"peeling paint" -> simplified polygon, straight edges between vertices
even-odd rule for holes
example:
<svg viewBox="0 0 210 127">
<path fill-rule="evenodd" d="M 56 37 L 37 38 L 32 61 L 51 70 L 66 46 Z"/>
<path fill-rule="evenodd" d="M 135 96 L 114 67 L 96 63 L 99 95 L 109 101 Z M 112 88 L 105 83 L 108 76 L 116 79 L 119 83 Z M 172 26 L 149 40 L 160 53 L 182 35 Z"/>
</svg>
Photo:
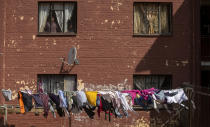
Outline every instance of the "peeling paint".
<svg viewBox="0 0 210 127">
<path fill-rule="evenodd" d="M 74 114 L 74 120 L 79 121 L 84 121 L 84 120 L 89 118 L 86 116 L 82 116 L 79 114 Z"/>
<path fill-rule="evenodd" d="M 33 21 L 34 19 L 34 17 L 31 17 L 30 20 Z"/>
<path fill-rule="evenodd" d="M 81 49 L 80 48 L 80 45 L 77 45 L 77 50 Z"/>
<path fill-rule="evenodd" d="M 112 25 L 116 22 L 113 20 L 112 23 Z"/>
<path fill-rule="evenodd" d="M 121 3 L 121 0 L 112 0 L 112 2 L 110 2 L 114 5 L 109 8 L 113 11 L 114 10 L 120 11 L 118 10 L 120 10 L 120 6 L 124 5 Z"/>
<path fill-rule="evenodd" d="M 114 8 L 111 6 L 110 7 L 110 8 L 113 12 Z"/>
<path fill-rule="evenodd" d="M 19 87 L 19 90 L 12 90 L 12 100 L 16 99 L 18 95 L 17 94 L 18 91 L 23 90 L 30 90 L 34 93 L 35 93 L 37 88 L 36 83 L 34 79 L 30 80 L 19 80 L 15 82 L 17 85 L 21 85 L 21 87 Z"/>
<path fill-rule="evenodd" d="M 148 122 L 144 120 L 144 117 L 140 117 L 142 118 L 135 120 L 135 124 L 133 125 L 128 126 L 130 127 L 149 127 L 150 125 L 149 120 Z"/>
<path fill-rule="evenodd" d="M 77 90 L 82 91 L 80 90 L 84 90 L 84 82 L 83 84 L 81 79 L 80 79 L 76 82 L 78 82 L 77 87 L 78 85 Z"/>
<path fill-rule="evenodd" d="M 24 16 L 19 16 L 20 20 L 24 20 Z"/>
<path fill-rule="evenodd" d="M 187 60 L 183 61 L 180 62 L 184 65 L 182 66 L 187 66 L 185 65 L 189 63 L 189 61 Z"/>
<path fill-rule="evenodd" d="M 178 61 L 177 59 L 176 64 L 177 68 L 179 66 L 185 66 L 190 63 L 189 62 L 188 60 L 180 60 Z"/>
<path fill-rule="evenodd" d="M 9 44 L 8 42 L 7 46 L 12 48 L 16 48 L 16 44 L 18 44 L 14 41 L 16 40 L 9 40 Z"/>
<path fill-rule="evenodd" d="M 33 34 L 32 39 L 35 40 L 36 38 L 35 34 L 34 36 Z"/>
<path fill-rule="evenodd" d="M 135 50 L 131 53 L 135 56 L 137 56 L 137 52 Z"/>
<path fill-rule="evenodd" d="M 166 66 L 170 65 L 168 64 L 168 60 L 166 60 L 165 63 Z"/>
<path fill-rule="evenodd" d="M 88 91 L 97 90 L 118 90 L 133 89 L 131 88 L 132 86 L 127 84 L 128 79 L 126 77 L 123 82 L 115 84 L 97 84 L 87 83 L 82 80 L 83 79 L 78 79 L 78 90 L 84 90 Z"/>
</svg>

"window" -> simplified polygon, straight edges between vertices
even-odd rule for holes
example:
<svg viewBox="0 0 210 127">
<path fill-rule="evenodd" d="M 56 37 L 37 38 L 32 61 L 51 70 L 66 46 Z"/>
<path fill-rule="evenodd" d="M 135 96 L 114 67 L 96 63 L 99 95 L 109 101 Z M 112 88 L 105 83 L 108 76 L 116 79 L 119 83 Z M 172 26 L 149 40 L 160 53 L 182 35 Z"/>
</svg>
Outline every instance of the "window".
<svg viewBox="0 0 210 127">
<path fill-rule="evenodd" d="M 137 2 L 139 3 L 134 3 L 134 35 L 166 35 L 171 33 L 171 12 L 172 4 L 170 3 L 155 3 L 147 2 L 141 3 L 143 2 Z"/>
<path fill-rule="evenodd" d="M 76 15 L 77 15 L 76 3 L 74 2 L 41 2 L 38 4 L 39 8 L 39 33 L 42 34 L 75 34 L 76 32 Z"/>
<path fill-rule="evenodd" d="M 65 74 L 67 75 L 53 74 L 40 74 L 42 75 L 38 75 L 38 82 L 37 80 L 38 86 L 38 90 L 39 92 L 41 88 L 44 91 L 42 92 L 49 93 L 53 93 L 57 94 L 58 90 L 67 91 L 74 91 L 76 90 L 76 86 L 77 82 L 76 84 L 77 79 L 76 75 L 69 75 Z"/>
<path fill-rule="evenodd" d="M 170 75 L 134 75 L 133 80 L 134 85 L 134 89 L 148 89 L 153 87 L 157 89 L 170 89 L 172 85 L 172 76 Z"/>
</svg>

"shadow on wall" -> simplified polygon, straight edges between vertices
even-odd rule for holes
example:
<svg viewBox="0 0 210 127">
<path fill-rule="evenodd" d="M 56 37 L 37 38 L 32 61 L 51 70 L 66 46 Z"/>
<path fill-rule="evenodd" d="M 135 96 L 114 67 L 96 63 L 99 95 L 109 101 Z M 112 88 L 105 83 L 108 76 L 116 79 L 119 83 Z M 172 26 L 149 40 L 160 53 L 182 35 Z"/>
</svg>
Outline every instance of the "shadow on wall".
<svg viewBox="0 0 210 127">
<path fill-rule="evenodd" d="M 189 63 L 191 62 L 191 55 L 192 31 L 192 27 L 193 23 L 192 18 L 192 0 L 184 0 L 183 3 L 173 2 L 172 11 L 173 11 L 172 20 L 172 34 L 168 36 L 164 36 L 138 37 L 134 37 L 134 40 L 140 39 L 147 40 L 146 45 L 144 40 L 142 43 L 142 45 L 147 47 L 151 43 L 151 47 L 147 49 L 146 55 L 138 54 L 138 56 L 142 55 L 141 59 L 137 65 L 135 69 L 135 74 L 161 74 L 172 75 L 173 79 L 178 80 L 173 82 L 173 87 L 175 88 L 185 81 L 190 81 L 190 67 Z M 166 112 L 164 115 L 165 110 L 159 114 L 152 111 L 150 114 L 150 122 L 152 127 L 156 123 L 163 125 L 165 120 L 166 121 L 170 119 L 171 115 Z M 177 123 L 177 120 L 174 121 L 174 126 L 184 126 L 179 123 L 186 125 L 187 121 L 183 124 L 182 120 L 187 120 L 184 118 Z M 162 121 L 162 116 L 168 116 L 163 120 Z M 170 122 L 169 123 L 165 122 L 166 126 L 169 126 Z M 180 4 L 179 8 L 176 7 Z M 137 51 L 140 49 L 136 49 Z"/>
<path fill-rule="evenodd" d="M 172 34 L 167 36 L 135 37 L 134 36 L 134 40 L 140 39 L 139 38 L 147 41 L 145 45 L 145 41 L 141 41 L 143 46 L 148 49 L 145 55 L 140 56 L 142 52 L 137 53 L 140 58 L 141 56 L 141 59 L 137 65 L 135 69 L 135 73 L 138 74 L 144 73 L 153 74 L 168 74 L 170 75 L 176 73 L 182 73 L 182 75 L 177 74 L 176 75 L 176 80 L 178 80 L 177 77 L 181 80 L 190 80 L 190 76 L 188 76 L 190 73 L 190 67 L 189 63 L 191 62 L 191 53 L 192 31 L 192 15 L 191 17 L 192 11 L 191 9 L 192 5 L 192 1 L 190 0 L 184 0 L 183 4 L 178 2 L 173 2 L 172 11 L 172 22 L 171 26 L 172 30 Z M 152 45 L 149 48 L 148 45 Z M 174 75 L 172 75 L 172 76 L 174 80 Z M 139 51 L 138 47 L 136 50 Z M 175 86 L 174 82 L 173 80 L 173 83 Z"/>
</svg>

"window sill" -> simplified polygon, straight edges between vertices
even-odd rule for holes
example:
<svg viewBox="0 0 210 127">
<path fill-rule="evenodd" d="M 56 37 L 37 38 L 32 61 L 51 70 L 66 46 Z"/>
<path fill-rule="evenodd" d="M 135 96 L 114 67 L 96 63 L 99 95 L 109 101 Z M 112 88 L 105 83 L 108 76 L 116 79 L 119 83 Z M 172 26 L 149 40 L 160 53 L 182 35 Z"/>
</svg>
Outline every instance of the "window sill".
<svg viewBox="0 0 210 127">
<path fill-rule="evenodd" d="M 163 37 L 166 36 L 164 37 L 168 37 L 172 36 L 172 33 L 168 33 L 170 34 L 133 34 L 134 37 L 161 37 L 159 36 Z"/>
<path fill-rule="evenodd" d="M 139 105 L 133 105 L 133 110 L 136 111 L 147 111 L 156 110 L 152 107 L 150 106 L 149 105 L 146 109 Z M 169 110 L 173 110 L 173 106 L 169 104 L 167 104 Z M 166 110 L 166 108 L 164 107 L 160 107 L 157 109 L 162 110 Z"/>
<path fill-rule="evenodd" d="M 37 36 L 76 36 L 78 34 L 76 33 L 38 33 Z"/>
</svg>

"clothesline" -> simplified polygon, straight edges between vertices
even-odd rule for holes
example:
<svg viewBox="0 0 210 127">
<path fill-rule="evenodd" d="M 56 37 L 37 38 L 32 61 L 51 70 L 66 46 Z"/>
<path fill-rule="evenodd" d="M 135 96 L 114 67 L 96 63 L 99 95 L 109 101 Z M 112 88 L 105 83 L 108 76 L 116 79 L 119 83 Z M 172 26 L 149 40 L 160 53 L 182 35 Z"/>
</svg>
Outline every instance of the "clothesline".
<svg viewBox="0 0 210 127">
<path fill-rule="evenodd" d="M 189 100 L 182 88 L 178 89 L 166 90 L 161 90 L 150 88 L 151 89 L 139 90 L 135 90 L 113 91 L 64 91 L 58 90 L 58 95 L 51 93 L 40 93 L 32 94 L 32 92 L 28 90 L 18 92 L 18 98 L 20 109 L 20 113 L 25 113 L 31 111 L 34 106 L 31 104 L 33 99 L 35 103 L 35 109 L 40 107 L 44 107 L 44 116 L 47 117 L 49 110 L 52 112 L 54 117 L 56 118 L 56 114 L 53 105 L 57 105 L 55 106 L 57 113 L 60 117 L 69 116 L 70 113 L 77 114 L 75 113 L 80 113 L 84 110 L 91 119 L 93 119 L 95 114 L 94 110 L 97 109 L 98 116 L 100 117 L 100 113 L 103 111 L 105 114 L 105 119 L 108 114 L 109 118 L 109 122 L 113 113 L 117 118 L 128 117 L 128 111 L 134 111 L 133 109 L 136 105 L 142 107 L 142 109 L 148 109 L 154 108 L 158 113 L 160 107 L 164 107 L 169 113 L 171 113 L 168 108 L 167 104 L 171 104 L 175 103 L 180 105 L 187 109 L 189 108 L 182 103 L 183 102 Z M 2 89 L 2 93 L 6 101 L 11 101 L 11 91 Z"/>
</svg>

